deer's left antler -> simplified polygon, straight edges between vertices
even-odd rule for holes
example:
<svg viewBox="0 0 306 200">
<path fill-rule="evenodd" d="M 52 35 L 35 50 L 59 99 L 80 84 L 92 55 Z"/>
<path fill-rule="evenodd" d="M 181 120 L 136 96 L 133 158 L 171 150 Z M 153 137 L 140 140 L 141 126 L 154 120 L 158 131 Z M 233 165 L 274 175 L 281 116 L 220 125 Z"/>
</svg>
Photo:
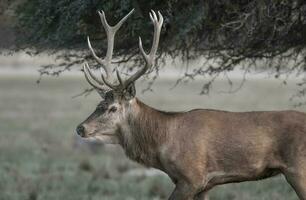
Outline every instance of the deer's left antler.
<svg viewBox="0 0 306 200">
<path fill-rule="evenodd" d="M 119 30 L 122 25 L 134 11 L 134 9 L 132 9 L 126 16 L 119 21 L 116 25 L 112 26 L 109 25 L 106 19 L 104 11 L 99 11 L 98 13 L 100 17 L 101 21 L 102 24 L 106 32 L 107 38 L 107 50 L 106 55 L 104 59 L 99 58 L 92 47 L 89 37 L 87 37 L 87 40 L 88 46 L 92 54 L 96 61 L 100 64 L 102 68 L 100 68 L 102 79 L 109 79 L 111 71 L 111 65 L 114 46 L 114 40 L 116 32 Z M 89 66 L 86 62 L 83 67 L 84 72 L 86 80 L 94 87 L 103 90 L 105 90 L 104 85 L 104 83 L 99 80 L 91 71 Z M 106 74 L 106 78 L 104 77 L 102 69 L 104 70 Z"/>
</svg>

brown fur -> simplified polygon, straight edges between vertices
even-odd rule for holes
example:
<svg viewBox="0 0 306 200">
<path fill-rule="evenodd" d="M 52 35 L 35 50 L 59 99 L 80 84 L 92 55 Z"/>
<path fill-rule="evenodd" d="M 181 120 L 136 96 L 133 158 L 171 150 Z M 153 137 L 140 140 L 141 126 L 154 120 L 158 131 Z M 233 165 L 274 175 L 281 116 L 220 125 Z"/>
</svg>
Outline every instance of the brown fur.
<svg viewBox="0 0 306 200">
<path fill-rule="evenodd" d="M 294 188 L 301 199 L 306 199 L 306 115 L 300 112 L 292 111 L 248 112 L 230 112 L 200 109 L 182 113 L 169 113 L 156 110 L 136 100 L 127 117 L 127 123 L 130 133 L 119 131 L 119 140 L 128 157 L 144 165 L 160 169 L 167 173 L 177 186 L 170 199 L 193 199 L 197 196 L 204 199 L 206 191 L 219 184 L 256 180 L 266 178 L 280 173 L 284 174 L 289 182 Z"/>
<path fill-rule="evenodd" d="M 127 119 L 131 134 L 130 133 L 130 137 L 126 137 L 125 131 L 119 132 L 119 137 L 120 143 L 125 150 L 127 155 L 132 159 L 144 165 L 158 168 L 161 164 L 158 157 L 158 148 L 162 145 L 163 141 L 167 141 L 168 128 L 167 124 L 168 116 L 163 113 L 163 112 L 155 110 L 145 105 L 138 100 L 136 100 L 138 108 L 141 111 L 135 115 L 135 112 L 129 112 Z"/>
</svg>

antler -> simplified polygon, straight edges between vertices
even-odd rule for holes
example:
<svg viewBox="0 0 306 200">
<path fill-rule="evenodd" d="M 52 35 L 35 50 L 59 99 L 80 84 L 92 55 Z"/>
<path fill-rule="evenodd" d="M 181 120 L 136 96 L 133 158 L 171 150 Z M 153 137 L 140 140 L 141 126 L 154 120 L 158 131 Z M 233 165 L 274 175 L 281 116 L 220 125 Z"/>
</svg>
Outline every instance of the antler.
<svg viewBox="0 0 306 200">
<path fill-rule="evenodd" d="M 145 60 L 146 64 L 139 70 L 125 81 L 122 81 L 122 77 L 121 79 L 118 69 L 116 69 L 116 73 L 119 83 L 119 85 L 114 85 L 109 82 L 102 76 L 103 82 L 108 86 L 113 89 L 124 89 L 132 83 L 134 82 L 144 74 L 145 74 L 148 69 L 154 66 L 155 62 L 155 58 L 159 43 L 160 34 L 163 22 L 163 17 L 159 11 L 158 12 L 158 18 L 156 14 L 152 9 L 149 14 L 150 18 L 153 23 L 154 27 L 154 33 L 152 45 L 151 49 L 149 54 L 146 54 L 143 48 L 142 43 L 141 37 L 139 37 L 139 47 L 142 55 Z"/>
<path fill-rule="evenodd" d="M 158 10 L 158 18 L 156 14 L 152 9 L 149 14 L 150 18 L 153 23 L 154 27 L 154 33 L 152 45 L 149 55 L 143 49 L 141 37 L 139 37 L 139 47 L 142 55 L 145 60 L 146 64 L 139 70 L 125 81 L 123 81 L 121 77 L 117 68 L 116 69 L 116 74 L 119 84 L 117 85 L 111 83 L 107 80 L 111 71 L 110 67 L 112 58 L 114 43 L 114 39 L 116 32 L 131 14 L 133 13 L 134 9 L 133 9 L 122 19 L 114 26 L 110 26 L 107 22 L 103 11 L 99 12 L 100 18 L 105 30 L 107 35 L 108 45 L 106 56 L 103 60 L 96 55 L 91 45 L 89 38 L 87 38 L 88 46 L 93 56 L 98 63 L 102 65 L 101 72 L 101 77 L 103 81 L 102 83 L 91 71 L 87 63 L 83 66 L 85 76 L 87 80 L 93 87 L 98 88 L 105 91 L 104 84 L 111 88 L 115 90 L 122 91 L 127 88 L 130 84 L 134 82 L 144 74 L 145 74 L 148 69 L 153 67 L 155 63 L 155 58 L 158 47 L 160 35 L 161 30 L 163 22 L 163 17 Z M 106 79 L 103 74 L 102 69 L 103 68 L 106 74 Z"/>
<path fill-rule="evenodd" d="M 127 19 L 134 11 L 134 9 L 133 9 L 123 18 L 114 26 L 110 26 L 107 21 L 105 15 L 103 11 L 99 11 L 98 13 L 100 17 L 103 26 L 106 32 L 107 38 L 107 51 L 106 55 L 104 59 L 99 58 L 96 54 L 92 47 L 88 36 L 87 39 L 88 46 L 92 54 L 92 55 L 95 59 L 102 67 L 101 69 L 100 67 L 102 79 L 105 79 L 103 75 L 102 68 L 105 72 L 108 79 L 111 72 L 111 71 L 110 67 L 112 59 L 114 44 L 114 40 L 116 32 L 119 30 L 122 25 Z M 94 87 L 100 89 L 105 90 L 104 86 L 103 88 L 104 83 L 99 80 L 91 71 L 88 64 L 86 62 L 83 67 L 84 72 L 86 80 Z"/>
<path fill-rule="evenodd" d="M 144 67 L 143 67 L 128 79 L 125 81 L 125 85 L 127 86 L 131 83 L 135 81 L 140 77 L 150 68 L 154 66 L 155 62 L 155 56 L 158 48 L 160 35 L 161 30 L 163 22 L 163 17 L 159 11 L 158 12 L 158 19 L 156 15 L 156 14 L 152 9 L 150 14 L 149 12 L 149 14 L 150 18 L 153 23 L 154 27 L 154 35 L 151 49 L 149 54 L 146 54 L 143 48 L 142 43 L 141 37 L 139 37 L 139 47 L 142 55 L 145 60 L 146 64 Z"/>
</svg>

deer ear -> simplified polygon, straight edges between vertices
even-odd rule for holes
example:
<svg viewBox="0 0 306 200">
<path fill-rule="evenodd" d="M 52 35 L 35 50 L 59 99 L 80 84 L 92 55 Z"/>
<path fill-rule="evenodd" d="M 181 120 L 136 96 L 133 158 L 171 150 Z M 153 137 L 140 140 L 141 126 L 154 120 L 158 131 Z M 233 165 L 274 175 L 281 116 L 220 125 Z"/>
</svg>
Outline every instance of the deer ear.
<svg viewBox="0 0 306 200">
<path fill-rule="evenodd" d="M 130 83 L 132 84 L 129 84 L 127 88 L 125 89 L 123 94 L 125 99 L 128 100 L 129 100 L 135 97 L 136 93 L 136 91 L 134 83 Z"/>
</svg>

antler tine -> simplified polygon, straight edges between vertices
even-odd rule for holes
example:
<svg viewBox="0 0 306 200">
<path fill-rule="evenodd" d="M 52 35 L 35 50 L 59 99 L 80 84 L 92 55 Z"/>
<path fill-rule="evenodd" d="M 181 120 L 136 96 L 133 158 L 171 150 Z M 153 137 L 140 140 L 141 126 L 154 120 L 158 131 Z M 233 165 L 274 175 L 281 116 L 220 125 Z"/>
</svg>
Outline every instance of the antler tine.
<svg viewBox="0 0 306 200">
<path fill-rule="evenodd" d="M 103 82 L 99 81 L 91 72 L 89 67 L 88 64 L 86 65 L 88 69 L 83 71 L 85 72 L 84 73 L 88 72 L 89 73 L 85 75 L 86 79 L 90 80 L 89 77 L 90 77 L 98 83 L 102 85 L 106 84 L 110 87 L 110 83 L 108 82 L 106 83 L 104 80 L 108 79 L 110 75 L 111 70 L 110 67 L 112 59 L 114 44 L 114 40 L 116 32 L 119 30 L 122 25 L 134 11 L 134 9 L 132 9 L 128 14 L 119 21 L 116 25 L 112 26 L 109 25 L 106 19 L 105 14 L 103 11 L 98 11 L 99 17 L 100 15 L 101 22 L 105 30 L 107 37 L 107 50 L 106 55 L 104 59 L 99 58 L 92 47 L 89 37 L 87 37 L 87 43 L 92 55 L 95 59 L 102 67 L 101 69 L 100 67 L 101 73 L 101 77 L 103 81 Z M 106 77 L 105 79 L 103 76 L 103 70 L 105 71 Z M 92 86 L 92 82 L 88 81 L 91 84 Z M 113 87 L 115 86 L 111 87 L 111 88 L 115 88 Z"/>
<path fill-rule="evenodd" d="M 154 33 L 152 45 L 151 49 L 149 54 L 146 53 L 143 48 L 142 43 L 141 37 L 139 37 L 139 45 L 140 51 L 142 55 L 145 60 L 146 64 L 138 71 L 129 78 L 124 82 L 124 87 L 126 87 L 130 84 L 135 81 L 140 77 L 150 68 L 154 66 L 155 58 L 156 53 L 158 48 L 160 35 L 161 30 L 163 22 L 163 17 L 159 11 L 158 12 L 158 18 L 156 14 L 152 9 L 151 12 L 149 14 L 150 18 L 153 23 L 154 27 Z"/>
<path fill-rule="evenodd" d="M 135 9 L 134 8 L 124 17 L 114 26 L 113 27 L 115 30 L 116 32 L 119 28 L 120 30 L 120 28 L 122 25 L 134 11 Z"/>
<path fill-rule="evenodd" d="M 118 86 L 116 85 L 114 85 L 107 80 L 102 73 L 101 77 L 103 81 L 105 84 L 106 85 L 112 89 L 116 90 Z"/>
<path fill-rule="evenodd" d="M 123 85 L 123 82 L 121 77 L 120 76 L 118 68 L 116 68 L 116 75 L 120 85 Z"/>
<path fill-rule="evenodd" d="M 99 81 L 91 71 L 87 62 L 85 62 L 85 64 L 83 66 L 83 70 L 85 77 L 89 84 L 95 88 L 102 90 L 103 90 L 107 89 L 103 87 L 103 83 Z M 94 81 L 91 80 L 93 79 Z"/>
<path fill-rule="evenodd" d="M 87 43 L 92 55 L 99 64 L 101 65 L 105 72 L 108 77 L 109 75 L 109 71 L 105 62 L 106 61 L 98 57 L 92 47 L 89 37 L 87 35 Z"/>
<path fill-rule="evenodd" d="M 134 9 L 132 9 L 128 14 L 119 21 L 116 25 L 112 26 L 109 25 L 106 19 L 104 11 L 98 12 L 99 15 L 103 26 L 106 32 L 107 38 L 107 44 L 108 44 L 106 56 L 103 61 L 104 63 L 106 74 L 107 78 L 110 73 L 110 69 L 108 68 L 111 63 L 113 53 L 114 43 L 114 38 L 116 33 L 120 28 L 122 25 L 134 11 Z"/>
</svg>

